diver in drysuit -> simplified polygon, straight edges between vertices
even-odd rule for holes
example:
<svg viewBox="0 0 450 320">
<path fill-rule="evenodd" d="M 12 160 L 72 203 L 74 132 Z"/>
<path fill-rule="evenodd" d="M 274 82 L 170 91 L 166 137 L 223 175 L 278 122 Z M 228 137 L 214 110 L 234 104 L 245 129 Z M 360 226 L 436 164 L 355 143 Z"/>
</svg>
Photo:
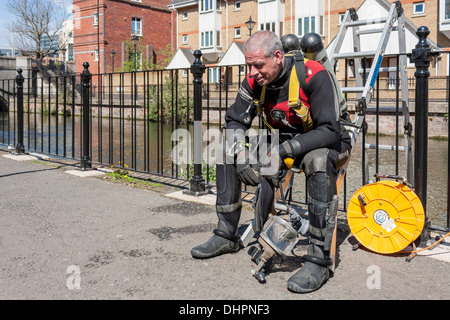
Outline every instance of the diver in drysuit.
<svg viewBox="0 0 450 320">
<path fill-rule="evenodd" d="M 339 104 L 336 89 L 328 71 L 319 63 L 312 60 L 304 60 L 306 75 L 306 90 L 299 88 L 298 103 L 306 108 L 306 114 L 301 115 L 289 105 L 289 85 L 291 73 L 294 66 L 294 57 L 284 54 L 283 46 L 280 38 L 270 31 L 259 31 L 251 36 L 245 44 L 244 53 L 249 72 L 242 83 L 234 103 L 227 111 L 225 119 L 225 127 L 227 139 L 232 136 L 229 132 L 244 132 L 250 128 L 252 121 L 259 112 L 267 127 L 277 130 L 280 143 L 277 150 L 280 159 L 279 170 L 283 169 L 285 159 L 293 157 L 295 166 L 304 171 L 307 181 L 309 221 L 309 245 L 304 265 L 287 282 L 288 289 L 294 292 L 304 293 L 316 290 L 329 278 L 329 255 L 338 202 L 336 186 L 337 171 L 344 163 L 351 147 L 349 135 L 341 129 Z M 191 255 L 195 258 L 203 259 L 237 251 L 239 247 L 238 228 L 242 205 L 241 198 L 242 183 L 254 186 L 261 184 L 263 205 L 268 208 L 266 214 L 260 215 L 265 220 L 272 207 L 277 174 L 263 177 L 261 167 L 249 160 L 253 158 L 250 144 L 243 141 L 230 141 L 227 145 L 227 155 L 233 157 L 233 163 L 226 162 L 216 165 L 217 196 L 216 205 L 218 224 L 213 236 L 205 243 L 191 249 Z M 293 37 L 285 40 L 285 47 L 298 48 Z M 259 104 L 259 108 L 248 108 L 253 103 Z M 266 221 L 259 221 L 260 227 Z"/>
</svg>

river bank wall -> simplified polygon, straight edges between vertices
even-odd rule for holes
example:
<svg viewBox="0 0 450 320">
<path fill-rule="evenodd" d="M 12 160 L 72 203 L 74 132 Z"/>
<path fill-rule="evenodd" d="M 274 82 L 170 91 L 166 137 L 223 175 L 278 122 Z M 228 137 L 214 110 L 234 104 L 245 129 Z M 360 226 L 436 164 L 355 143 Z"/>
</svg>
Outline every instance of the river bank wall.
<svg viewBox="0 0 450 320">
<path fill-rule="evenodd" d="M 366 120 L 369 134 L 376 134 L 377 126 L 380 134 L 387 135 L 403 134 L 405 120 L 403 117 L 401 107 L 399 107 L 399 115 L 397 120 L 395 102 L 383 102 L 379 107 L 381 111 L 378 118 L 375 112 L 376 108 L 375 104 L 369 105 L 366 115 Z M 94 100 L 90 105 L 91 113 L 92 117 L 118 118 L 143 120 L 148 117 L 149 110 L 143 108 L 139 100 L 135 104 L 127 101 L 122 104 L 110 104 L 106 101 L 100 105 Z M 430 102 L 428 109 L 428 137 L 448 138 L 449 127 L 448 118 L 448 106 L 446 102 Z M 208 120 L 211 125 L 216 125 L 223 124 L 227 107 L 219 105 L 204 99 L 202 103 L 202 120 L 205 124 Z M 57 108 L 54 102 L 50 104 L 51 106 L 50 111 L 45 100 L 43 105 L 44 113 L 73 115 L 77 116 L 81 115 L 81 104 L 77 102 L 73 107 L 71 102 L 67 102 L 65 108 L 63 102 L 59 102 Z M 24 101 L 24 113 L 41 113 L 41 103 L 37 100 L 36 102 L 32 101 Z M 410 106 L 409 122 L 413 125 L 413 137 L 415 120 L 414 106 L 413 102 Z M 165 122 L 172 123 L 171 110 L 172 106 L 164 106 L 166 116 Z M 177 117 L 178 122 L 185 122 L 187 117 L 182 110 L 186 107 L 177 106 L 180 113 Z M 352 118 L 355 114 L 355 108 L 349 102 L 349 113 Z M 161 107 L 154 107 L 149 113 L 161 113 Z M 232 100 L 229 99 L 228 107 L 232 105 Z M 193 119 L 193 113 L 191 110 L 191 122 Z M 194 108 L 191 104 L 190 109 Z"/>
</svg>

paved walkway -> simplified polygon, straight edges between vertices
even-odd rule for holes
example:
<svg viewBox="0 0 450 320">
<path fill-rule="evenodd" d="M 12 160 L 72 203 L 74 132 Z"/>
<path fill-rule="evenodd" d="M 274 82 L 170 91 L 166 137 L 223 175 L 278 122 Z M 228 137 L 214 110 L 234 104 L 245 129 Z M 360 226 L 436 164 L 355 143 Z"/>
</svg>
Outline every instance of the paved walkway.
<svg viewBox="0 0 450 320">
<path fill-rule="evenodd" d="M 251 274 L 251 260 L 245 248 L 236 253 L 206 260 L 195 260 L 190 255 L 190 248 L 207 240 L 216 224 L 213 195 L 200 199 L 213 202 L 209 204 L 196 203 L 200 198 L 178 199 L 180 187 L 157 186 L 150 190 L 114 183 L 100 176 L 81 177 L 73 174 L 74 166 L 66 162 L 11 155 L 3 149 L 0 153 L 0 260 L 0 299 L 147 299 L 206 300 L 251 299 L 287 300 L 336 299 L 448 299 L 450 295 L 450 239 L 435 249 L 422 252 L 410 262 L 405 262 L 405 254 L 381 255 L 364 249 L 352 250 L 354 239 L 342 224 L 339 229 L 339 259 L 335 274 L 319 291 L 305 295 L 293 294 L 286 289 L 286 281 L 302 264 L 298 256 L 289 256 L 267 276 L 267 284 L 259 284 Z M 241 222 L 243 231 L 253 215 L 250 210 L 245 210 Z M 301 240 L 294 253 L 302 254 L 306 248 L 305 241 Z"/>
</svg>

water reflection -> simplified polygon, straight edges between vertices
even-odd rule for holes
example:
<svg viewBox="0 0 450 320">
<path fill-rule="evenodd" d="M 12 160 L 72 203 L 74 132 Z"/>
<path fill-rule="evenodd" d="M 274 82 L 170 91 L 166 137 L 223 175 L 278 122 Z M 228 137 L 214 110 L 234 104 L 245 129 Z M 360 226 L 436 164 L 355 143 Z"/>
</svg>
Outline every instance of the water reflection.
<svg viewBox="0 0 450 320">
<path fill-rule="evenodd" d="M 186 166 L 176 166 L 171 160 L 172 149 L 176 147 L 178 142 L 171 140 L 172 132 L 176 129 L 187 129 L 186 123 L 177 127 L 171 123 L 159 124 L 140 120 L 109 118 L 92 118 L 91 140 L 92 148 L 91 154 L 93 162 L 116 166 L 127 166 L 132 169 L 172 176 L 181 177 L 186 170 Z M 25 114 L 24 119 L 25 123 L 24 142 L 26 149 L 64 157 L 80 159 L 82 147 L 82 130 L 81 117 L 73 117 L 53 116 L 37 114 Z M 428 167 L 427 214 L 434 225 L 446 226 L 447 198 L 448 154 L 448 141 L 428 140 Z M 360 147 L 358 139 L 347 171 L 346 194 L 346 201 L 362 186 L 362 173 Z M 16 144 L 16 135 L 14 129 L 17 120 L 14 113 L 0 113 L 0 143 L 12 145 Z M 379 174 L 388 175 L 396 175 L 396 151 L 379 150 Z M 293 196 L 297 198 L 304 199 L 305 184 L 303 175 L 299 175 L 296 181 Z M 370 180 L 376 172 L 375 150 L 368 150 Z M 406 177 L 404 153 L 400 150 L 398 175 Z M 384 137 L 379 138 L 379 145 L 395 145 L 395 137 Z M 368 136 L 365 143 L 376 144 L 375 136 Z M 344 201 L 343 197 L 344 185 L 341 191 L 341 208 Z M 192 123 L 188 128 L 192 135 L 193 129 Z M 403 145 L 403 137 L 399 137 L 399 144 Z M 204 142 L 205 147 L 209 142 Z"/>
<path fill-rule="evenodd" d="M 92 118 L 90 136 L 92 162 L 121 166 L 126 164 L 129 168 L 141 171 L 152 171 L 172 175 L 172 162 L 170 158 L 170 152 L 174 144 L 170 139 L 172 131 L 177 128 L 171 124 L 160 124 L 138 120 L 113 118 Z M 26 149 L 45 153 L 57 156 L 80 159 L 82 152 L 82 117 L 67 117 L 44 114 L 24 114 L 24 142 Z M 16 125 L 15 113 L 0 113 L 0 143 L 14 145 L 17 138 L 14 129 Z"/>
<path fill-rule="evenodd" d="M 442 226 L 446 226 L 447 216 L 447 197 L 448 163 L 448 141 L 430 140 L 428 142 L 427 195 L 426 213 L 433 225 Z M 372 149 L 368 151 L 369 179 L 375 182 L 374 174 L 389 175 L 396 175 L 396 152 L 388 150 L 379 150 L 379 157 L 378 172 L 376 172 L 376 151 Z M 347 172 L 346 183 L 346 197 L 345 202 L 347 203 L 350 198 L 362 185 L 362 163 L 360 149 L 360 140 L 358 140 L 351 157 Z M 407 178 L 406 167 L 405 153 L 399 150 L 398 154 L 399 160 L 398 175 Z M 389 136 L 379 137 L 379 145 L 395 145 L 395 137 Z M 297 196 L 304 198 L 305 183 L 303 176 L 297 184 Z M 366 143 L 375 144 L 376 136 L 366 136 Z M 343 208 L 344 196 L 344 185 L 341 190 L 340 203 L 340 208 Z M 398 144 L 403 145 L 403 140 L 400 136 Z M 414 181 L 408 181 L 409 183 L 414 184 Z M 414 153 L 412 157 L 414 160 Z"/>
</svg>

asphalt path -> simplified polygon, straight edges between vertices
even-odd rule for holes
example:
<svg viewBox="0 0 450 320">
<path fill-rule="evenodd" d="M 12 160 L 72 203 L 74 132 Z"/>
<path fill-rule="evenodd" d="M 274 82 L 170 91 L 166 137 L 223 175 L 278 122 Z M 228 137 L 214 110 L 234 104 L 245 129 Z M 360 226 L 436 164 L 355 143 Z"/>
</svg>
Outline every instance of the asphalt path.
<svg viewBox="0 0 450 320">
<path fill-rule="evenodd" d="M 268 274 L 266 284 L 260 284 L 251 274 L 252 263 L 245 247 L 236 253 L 205 260 L 192 259 L 189 249 L 209 239 L 217 222 L 214 206 L 168 197 L 181 189 L 169 186 L 157 187 L 149 190 L 112 182 L 104 177 L 81 177 L 66 173 L 74 166 L 49 160 L 18 161 L 7 157 L 10 153 L 2 150 L 0 156 L 0 300 L 142 300 L 177 301 L 177 307 L 171 311 L 178 313 L 190 310 L 187 302 L 216 301 L 222 302 L 240 300 L 244 304 L 259 300 L 287 301 L 332 300 L 447 300 L 450 296 L 450 263 L 444 258 L 450 255 L 447 242 L 441 243 L 442 250 L 417 255 L 410 263 L 405 261 L 406 254 L 380 255 L 363 248 L 353 250 L 354 238 L 344 224 L 340 224 L 338 230 L 338 261 L 335 273 L 321 289 L 309 294 L 295 294 L 286 289 L 286 280 L 302 266 L 301 256 L 306 250 L 306 240 L 300 240 L 292 255 L 288 256 Z M 246 206 L 241 219 L 241 233 L 252 218 L 250 207 Z M 207 309 L 190 309 L 194 312 L 207 312 Z M 226 310 L 222 307 L 217 313 L 225 314 Z"/>
</svg>

